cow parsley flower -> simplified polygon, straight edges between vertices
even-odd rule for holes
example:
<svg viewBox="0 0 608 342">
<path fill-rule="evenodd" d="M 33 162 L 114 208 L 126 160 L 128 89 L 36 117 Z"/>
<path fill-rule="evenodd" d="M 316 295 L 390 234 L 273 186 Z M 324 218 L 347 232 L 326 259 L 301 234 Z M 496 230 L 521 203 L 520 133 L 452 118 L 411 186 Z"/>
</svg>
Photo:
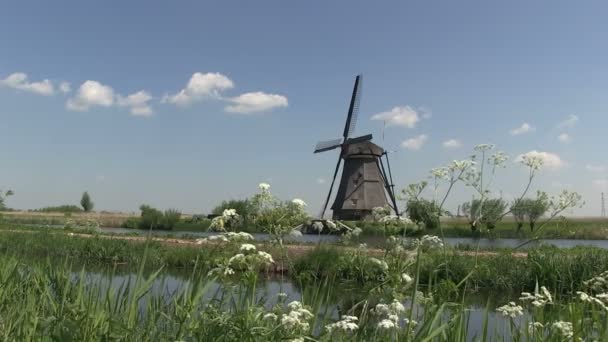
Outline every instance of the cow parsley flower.
<svg viewBox="0 0 608 342">
<path fill-rule="evenodd" d="M 252 244 L 242 244 L 239 249 L 242 252 L 246 252 L 244 253 L 251 252 L 255 252 L 256 250 L 256 246 Z"/>
<path fill-rule="evenodd" d="M 302 199 L 296 198 L 292 200 L 292 203 L 302 208 L 306 207 L 307 205 Z"/>
<path fill-rule="evenodd" d="M 312 224 L 312 228 L 319 233 L 323 231 L 324 227 L 323 223 L 321 221 L 317 221 Z"/>
<path fill-rule="evenodd" d="M 356 322 L 357 322 L 358 318 L 354 316 L 342 316 L 341 320 L 326 326 L 326 330 L 331 334 L 335 332 L 339 332 L 348 334 L 354 332 L 359 328 Z"/>
<path fill-rule="evenodd" d="M 539 322 L 529 322 L 528 325 L 528 331 L 529 335 L 533 335 L 537 332 L 536 331 L 544 328 L 543 324 Z"/>
<path fill-rule="evenodd" d="M 376 258 L 372 257 L 368 259 L 372 262 L 372 263 L 377 265 L 382 269 L 386 271 L 387 269 L 388 271 L 388 265 L 384 260 L 380 260 Z"/>
<path fill-rule="evenodd" d="M 395 324 L 392 320 L 388 319 L 383 319 L 377 324 L 378 329 L 389 330 L 395 328 L 396 325 Z"/>
<path fill-rule="evenodd" d="M 266 252 L 262 251 L 258 251 L 258 255 L 264 262 L 269 263 L 274 263 L 274 261 L 272 255 Z"/>
<path fill-rule="evenodd" d="M 267 313 L 263 316 L 263 320 L 277 321 L 278 317 L 276 314 L 272 313 Z"/>
<path fill-rule="evenodd" d="M 401 276 L 402 281 L 409 285 L 409 283 L 410 285 L 413 281 L 412 277 L 405 273 L 404 272 Z"/>
<path fill-rule="evenodd" d="M 258 188 L 263 192 L 269 191 L 270 187 L 270 184 L 266 183 L 259 183 Z"/>
<path fill-rule="evenodd" d="M 490 150 L 494 149 L 495 145 L 493 144 L 479 144 L 474 147 L 475 152 L 476 151 L 481 152 Z"/>
<path fill-rule="evenodd" d="M 520 306 L 515 304 L 515 302 L 511 302 L 508 304 L 500 307 L 495 310 L 503 315 L 503 316 L 513 318 L 523 315 L 523 308 Z"/>
<path fill-rule="evenodd" d="M 568 338 L 572 338 L 573 336 L 573 326 L 571 322 L 559 321 L 552 323 L 552 328 L 558 332 L 562 337 Z"/>
</svg>

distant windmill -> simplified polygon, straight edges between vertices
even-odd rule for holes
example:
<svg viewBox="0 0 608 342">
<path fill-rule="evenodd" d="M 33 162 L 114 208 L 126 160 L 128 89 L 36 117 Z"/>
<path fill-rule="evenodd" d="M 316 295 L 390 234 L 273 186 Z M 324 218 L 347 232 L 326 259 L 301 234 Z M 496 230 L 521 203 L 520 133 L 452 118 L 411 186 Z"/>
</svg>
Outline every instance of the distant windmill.
<svg viewBox="0 0 608 342">
<path fill-rule="evenodd" d="M 333 218 L 341 220 L 355 220 L 364 219 L 370 215 L 374 207 L 383 207 L 389 205 L 399 216 L 388 156 L 383 148 L 371 142 L 372 134 L 351 138 L 355 128 L 361 95 L 362 75 L 356 77 L 342 138 L 317 143 L 314 153 L 318 153 L 340 148 L 340 152 L 329 191 L 322 210 L 320 218 L 323 219 L 342 160 L 345 160 L 339 187 L 332 206 Z M 382 157 L 385 157 L 387 168 L 385 169 Z M 387 194 L 390 200 L 390 205 L 387 199 Z"/>
</svg>

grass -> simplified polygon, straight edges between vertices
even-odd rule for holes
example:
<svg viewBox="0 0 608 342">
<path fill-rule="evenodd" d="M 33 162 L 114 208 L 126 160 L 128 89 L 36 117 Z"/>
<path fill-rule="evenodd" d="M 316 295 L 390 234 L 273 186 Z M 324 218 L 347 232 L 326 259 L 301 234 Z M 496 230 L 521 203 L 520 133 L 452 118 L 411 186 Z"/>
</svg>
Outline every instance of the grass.
<svg viewBox="0 0 608 342">
<path fill-rule="evenodd" d="M 608 336 L 608 320 L 604 309 L 572 299 L 574 291 L 585 290 L 582 282 L 604 271 L 608 262 L 608 250 L 589 248 L 570 249 L 542 248 L 532 251 L 524 258 L 505 253 L 478 257 L 431 250 L 419 253 L 417 257 L 410 254 L 383 258 L 388 262 L 386 270 L 371 260 L 364 249 L 347 249 L 320 245 L 308 253 L 292 259 L 291 276 L 302 289 L 302 304 L 312 315 L 297 312 L 280 297 L 255 295 L 261 274 L 256 268 L 238 270 L 228 278 L 209 277 L 208 271 L 239 252 L 239 245 L 183 247 L 149 241 L 141 242 L 95 237 L 83 238 L 58 231 L 11 232 L 3 231 L 0 236 L 0 340 L 131 341 L 151 340 L 166 341 L 287 341 L 302 337 L 318 341 L 468 341 L 475 338 L 482 340 L 563 341 L 565 337 L 551 324 L 563 320 L 572 323 L 574 338 L 605 340 Z M 494 307 L 487 303 L 482 324 L 484 332 L 473 336 L 466 299 L 469 293 L 490 290 L 494 292 L 532 291 L 537 284 L 545 285 L 560 299 L 545 308 L 531 308 L 519 319 L 499 318 L 492 327 L 488 323 Z M 188 270 L 188 282 L 169 295 L 151 289 L 162 271 L 176 268 Z M 394 297 L 407 304 L 402 311 L 394 309 L 401 328 L 380 328 L 383 317 L 377 303 L 391 303 Z M 357 316 L 357 330 L 329 333 L 324 327 L 339 319 L 340 314 Z M 138 269 L 134 278 L 109 286 L 122 264 Z M 111 266 L 109 281 L 87 278 L 87 270 L 97 265 Z M 533 319 L 547 328 L 528 336 L 526 324 Z M 402 283 L 402 270 L 412 275 L 416 281 L 406 284 Z M 266 243 L 257 247 L 278 256 Z M 413 319 L 419 322 L 415 328 L 406 324 Z M 417 290 L 423 290 L 426 295 L 420 298 Z M 275 315 L 277 319 L 266 319 L 269 314 Z"/>
</svg>

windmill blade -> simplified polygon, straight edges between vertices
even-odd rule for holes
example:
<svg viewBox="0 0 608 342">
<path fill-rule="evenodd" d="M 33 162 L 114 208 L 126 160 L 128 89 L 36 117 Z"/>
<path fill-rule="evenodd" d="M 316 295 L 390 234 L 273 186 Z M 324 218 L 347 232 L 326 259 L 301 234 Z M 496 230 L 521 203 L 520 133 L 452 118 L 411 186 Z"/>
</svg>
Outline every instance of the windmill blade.
<svg viewBox="0 0 608 342">
<path fill-rule="evenodd" d="M 329 191 L 327 196 L 322 210 L 320 215 L 320 219 L 323 219 L 325 211 L 326 211 L 331 195 L 338 172 L 341 164 L 342 158 L 341 154 L 338 158 L 338 159 L 330 187 Z"/>
<path fill-rule="evenodd" d="M 354 130 L 356 125 L 359 108 L 360 101 L 362 88 L 362 75 L 358 75 L 356 78 L 350 103 L 347 118 L 343 135 L 345 141 L 347 140 Z"/>
<path fill-rule="evenodd" d="M 372 140 L 373 137 L 372 134 L 368 134 L 366 135 L 350 139 L 348 139 L 347 143 L 350 144 L 362 142 Z"/>
<path fill-rule="evenodd" d="M 315 148 L 314 153 L 318 153 L 330 150 L 337 148 L 341 146 L 343 139 L 341 138 L 337 138 L 339 139 L 336 139 L 325 141 L 318 142 Z"/>
</svg>

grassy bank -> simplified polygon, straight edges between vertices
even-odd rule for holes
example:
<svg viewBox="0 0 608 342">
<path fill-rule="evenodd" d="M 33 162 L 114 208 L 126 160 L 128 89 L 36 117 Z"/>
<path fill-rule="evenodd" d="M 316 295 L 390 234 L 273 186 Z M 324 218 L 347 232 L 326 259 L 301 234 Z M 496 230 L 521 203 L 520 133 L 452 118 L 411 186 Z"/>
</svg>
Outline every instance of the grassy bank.
<svg viewBox="0 0 608 342">
<path fill-rule="evenodd" d="M 579 290 L 583 280 L 588 279 L 608 269 L 608 250 L 595 248 L 563 249 L 545 247 L 531 250 L 527 254 L 513 255 L 509 249 L 497 253 L 465 254 L 449 249 L 445 255 L 441 250 L 429 251 L 420 258 L 421 284 L 439 287 L 448 294 L 456 292 L 455 285 L 466 278 L 468 291 L 481 291 L 485 289 L 514 292 L 529 290 L 534 287 L 537 281 L 559 294 L 572 294 Z M 214 244 L 204 245 L 189 244 L 185 245 L 163 243 L 159 241 L 129 240 L 100 236 L 86 238 L 71 236 L 64 232 L 5 232 L 0 233 L 0 254 L 22 258 L 45 258 L 77 260 L 86 265 L 120 265 L 137 266 L 143 264 L 144 250 L 148 251 L 146 265 L 152 268 L 163 267 L 190 270 L 196 265 L 201 269 L 209 270 L 215 267 L 228 257 L 237 253 L 238 247 Z M 338 279 L 345 284 L 357 288 L 374 287 L 386 281 L 387 271 L 379 268 L 370 260 L 369 256 L 382 257 L 384 251 L 321 245 L 317 246 L 287 246 L 288 263 L 278 267 L 300 282 L 317 282 L 327 278 Z M 268 252 L 277 260 L 281 260 L 281 250 L 268 243 L 258 243 L 258 248 Z M 411 253 L 398 262 L 404 262 L 404 272 L 415 273 L 415 266 Z"/>
</svg>

